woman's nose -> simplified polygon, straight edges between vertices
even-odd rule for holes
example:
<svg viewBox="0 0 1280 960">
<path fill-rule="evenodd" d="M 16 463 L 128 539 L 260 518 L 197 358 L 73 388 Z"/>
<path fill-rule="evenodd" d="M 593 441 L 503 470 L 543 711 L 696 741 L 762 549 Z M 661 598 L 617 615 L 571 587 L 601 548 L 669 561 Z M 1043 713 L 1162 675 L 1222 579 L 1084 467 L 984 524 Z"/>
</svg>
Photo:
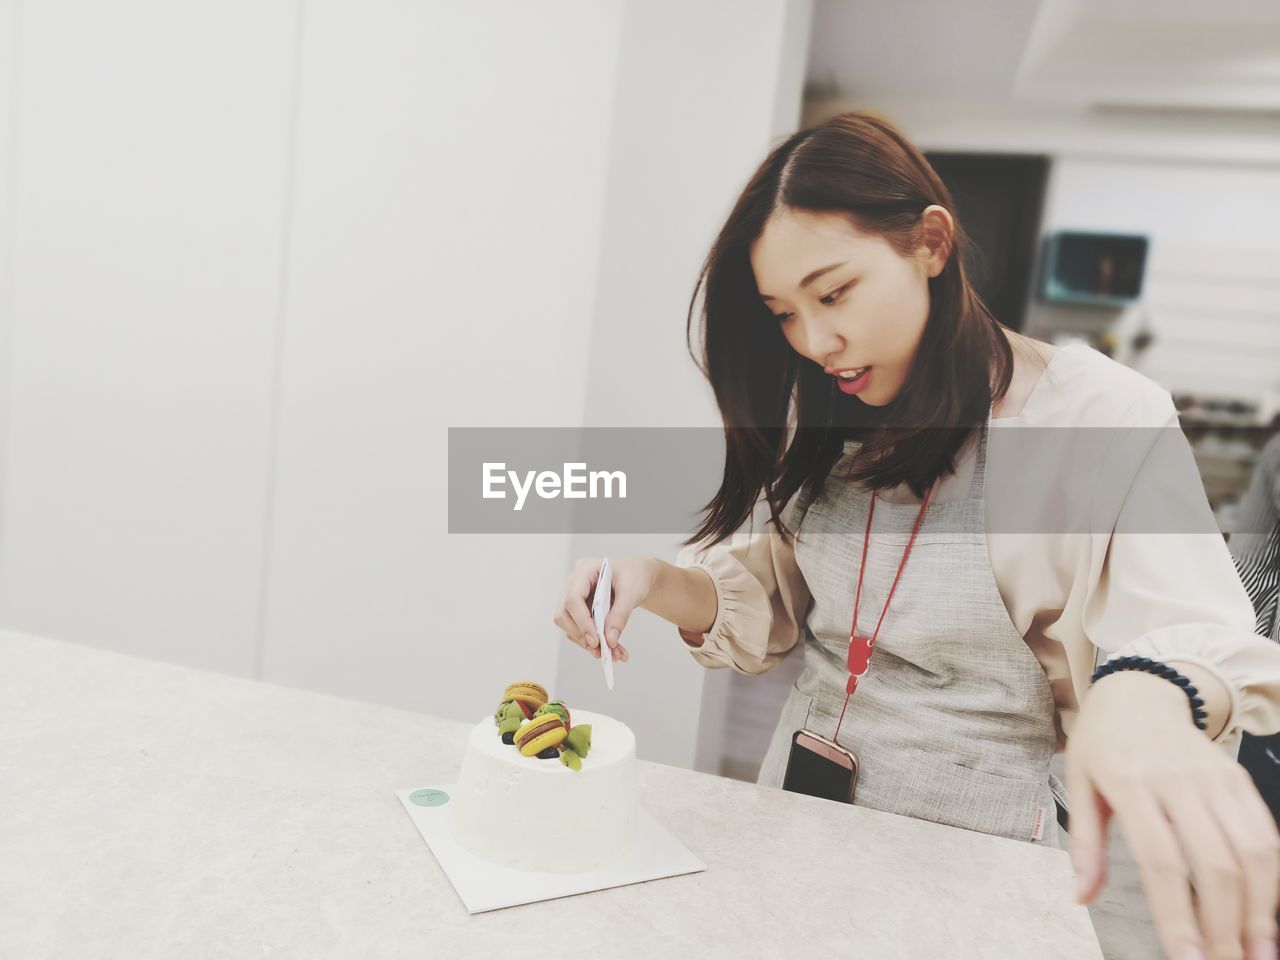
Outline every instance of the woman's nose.
<svg viewBox="0 0 1280 960">
<path fill-rule="evenodd" d="M 839 355 L 843 348 L 843 340 L 832 323 L 810 315 L 802 319 L 803 327 L 810 354 L 816 357 L 826 357 Z"/>
</svg>

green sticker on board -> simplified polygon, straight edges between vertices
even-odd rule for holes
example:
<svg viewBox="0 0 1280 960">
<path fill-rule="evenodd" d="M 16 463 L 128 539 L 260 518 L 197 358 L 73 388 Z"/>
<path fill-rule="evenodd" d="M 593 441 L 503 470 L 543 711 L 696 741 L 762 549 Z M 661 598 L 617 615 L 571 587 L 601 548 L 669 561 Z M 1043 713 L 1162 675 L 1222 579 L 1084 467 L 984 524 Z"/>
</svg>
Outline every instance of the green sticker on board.
<svg viewBox="0 0 1280 960">
<path fill-rule="evenodd" d="M 410 799 L 414 804 L 427 807 L 434 807 L 442 805 L 448 802 L 449 798 L 448 794 L 442 790 L 434 789 L 422 789 L 411 793 Z"/>
</svg>

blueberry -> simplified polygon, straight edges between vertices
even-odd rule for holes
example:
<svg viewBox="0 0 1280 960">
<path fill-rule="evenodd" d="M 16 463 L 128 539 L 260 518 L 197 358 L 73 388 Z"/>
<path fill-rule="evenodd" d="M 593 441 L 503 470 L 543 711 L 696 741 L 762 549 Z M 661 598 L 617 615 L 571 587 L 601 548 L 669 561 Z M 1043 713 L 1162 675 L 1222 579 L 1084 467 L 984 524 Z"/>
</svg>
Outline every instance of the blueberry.
<svg viewBox="0 0 1280 960">
<path fill-rule="evenodd" d="M 514 745 L 514 731 L 508 731 L 503 733 L 501 737 L 503 743 L 509 745 Z"/>
<path fill-rule="evenodd" d="M 559 755 L 559 750 L 555 747 L 548 747 L 536 755 L 540 759 L 556 759 Z"/>
</svg>

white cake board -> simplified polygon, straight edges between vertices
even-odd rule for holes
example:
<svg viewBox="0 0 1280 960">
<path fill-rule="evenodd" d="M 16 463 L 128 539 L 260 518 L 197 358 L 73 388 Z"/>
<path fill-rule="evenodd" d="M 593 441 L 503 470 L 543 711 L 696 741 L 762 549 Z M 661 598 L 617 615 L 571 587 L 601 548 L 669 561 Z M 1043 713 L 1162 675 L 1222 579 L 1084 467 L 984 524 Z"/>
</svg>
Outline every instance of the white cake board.
<svg viewBox="0 0 1280 960">
<path fill-rule="evenodd" d="M 563 873 L 520 870 L 499 865 L 474 855 L 454 841 L 449 828 L 452 798 L 456 793 L 455 785 L 397 790 L 400 801 L 470 914 L 701 871 L 707 868 L 683 844 L 644 810 L 640 810 L 637 840 L 630 853 L 613 862 L 590 871 Z M 428 789 L 442 792 L 451 798 L 438 806 L 421 806 L 409 798 Z"/>
</svg>

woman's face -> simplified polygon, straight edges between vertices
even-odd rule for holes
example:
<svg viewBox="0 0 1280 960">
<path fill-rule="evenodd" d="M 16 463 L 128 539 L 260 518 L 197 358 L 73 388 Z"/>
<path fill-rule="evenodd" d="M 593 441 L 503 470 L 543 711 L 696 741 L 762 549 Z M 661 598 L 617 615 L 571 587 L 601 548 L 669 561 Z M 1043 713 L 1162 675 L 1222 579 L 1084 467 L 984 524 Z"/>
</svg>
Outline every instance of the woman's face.
<svg viewBox="0 0 1280 960">
<path fill-rule="evenodd" d="M 940 273 L 946 261 L 951 220 L 945 209 L 933 204 L 923 213 L 930 244 L 922 245 L 912 258 L 901 257 L 882 237 L 861 233 L 842 215 L 783 209 L 771 216 L 749 254 L 762 302 L 779 320 L 780 328 L 792 348 L 833 375 L 840 370 L 870 369 L 853 381 L 836 378 L 838 388 L 872 406 L 883 406 L 893 401 L 902 389 L 927 323 L 930 301 L 927 279 Z"/>
</svg>

